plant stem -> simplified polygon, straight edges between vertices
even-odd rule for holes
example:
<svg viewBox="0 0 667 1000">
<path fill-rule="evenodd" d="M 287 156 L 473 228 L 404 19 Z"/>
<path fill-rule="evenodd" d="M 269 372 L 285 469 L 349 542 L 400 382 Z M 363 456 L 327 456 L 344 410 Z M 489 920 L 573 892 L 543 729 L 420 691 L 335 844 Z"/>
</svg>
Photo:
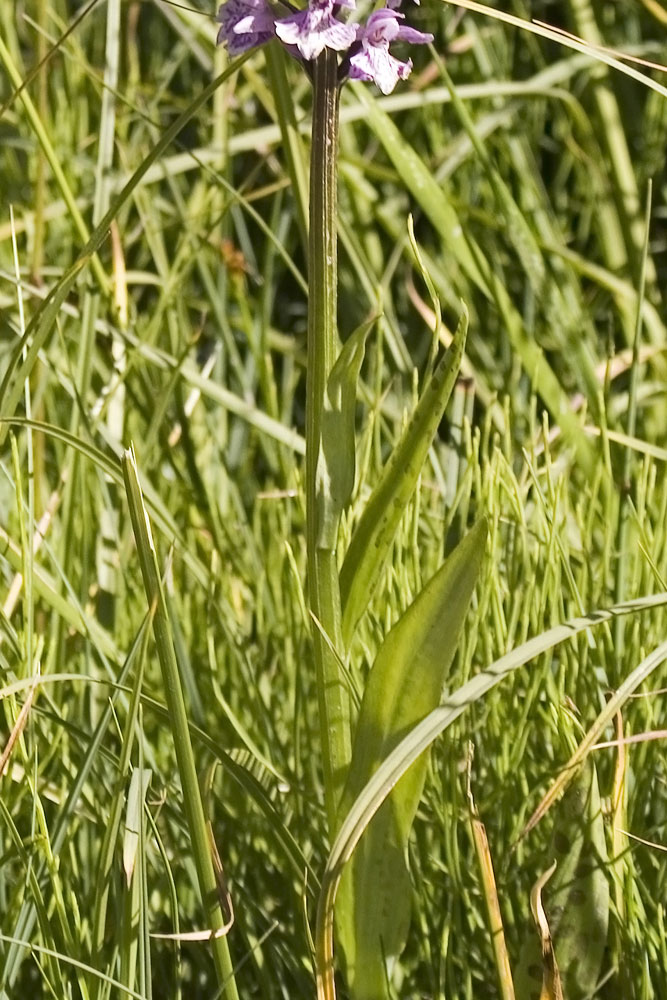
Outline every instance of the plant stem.
<svg viewBox="0 0 667 1000">
<path fill-rule="evenodd" d="M 239 1000 L 228 943 L 223 931 L 225 924 L 211 852 L 207 826 L 191 740 L 187 713 L 173 641 L 172 629 L 150 526 L 144 505 L 133 451 L 126 451 L 121 459 L 130 515 L 145 589 L 153 620 L 153 629 L 158 657 L 162 673 L 166 701 L 183 795 L 183 804 L 203 906 L 209 927 L 213 933 L 211 947 L 222 996 L 227 1000 Z"/>
<path fill-rule="evenodd" d="M 323 472 L 322 416 L 328 379 L 337 353 L 337 235 L 336 200 L 339 110 L 336 54 L 325 50 L 314 63 L 314 83 L 310 191 L 308 342 L 306 424 L 306 482 L 308 581 L 310 610 L 315 619 L 313 629 L 326 807 L 330 834 L 335 832 L 337 810 L 351 755 L 349 694 L 335 650 L 342 650 L 340 594 L 334 541 L 320 537 L 322 511 L 327 499 L 328 477 L 317 473 Z"/>
</svg>

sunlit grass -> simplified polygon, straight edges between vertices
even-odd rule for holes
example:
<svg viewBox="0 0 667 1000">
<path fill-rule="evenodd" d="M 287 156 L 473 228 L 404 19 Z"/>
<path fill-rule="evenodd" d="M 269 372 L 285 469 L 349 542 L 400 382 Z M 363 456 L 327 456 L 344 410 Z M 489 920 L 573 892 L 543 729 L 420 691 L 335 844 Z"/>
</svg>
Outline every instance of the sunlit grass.
<svg viewBox="0 0 667 1000">
<path fill-rule="evenodd" d="M 95 4 L 20 95 L 11 94 L 71 22 L 64 0 L 38 0 L 26 12 L 0 1 L 1 74 L 0 353 L 0 541 L 4 582 L 0 631 L 5 747 L 14 733 L 0 798 L 0 983 L 6 995 L 212 997 L 218 990 L 210 943 L 149 937 L 206 930 L 165 694 L 121 473 L 121 452 L 133 442 L 156 549 L 200 787 L 235 911 L 229 946 L 240 996 L 314 996 L 312 943 L 319 886 L 329 854 L 309 620 L 305 601 L 304 412 L 306 304 L 301 159 L 306 156 L 310 91 L 303 74 L 254 54 L 196 109 L 194 103 L 223 67 L 210 14 L 163 3 Z M 412 81 L 389 98 L 348 86 L 342 96 L 339 319 L 343 338 L 382 309 L 368 338 L 358 402 L 356 489 L 342 529 L 347 544 L 432 366 L 433 304 L 409 239 L 408 214 L 413 213 L 418 248 L 442 307 L 441 344 L 449 344 L 464 302 L 471 316 L 462 373 L 377 589 L 350 647 L 355 705 L 384 635 L 476 519 L 486 514 L 490 531 L 482 573 L 445 690 L 450 695 L 496 659 L 567 619 L 667 589 L 665 407 L 665 97 L 577 52 L 453 6 L 423 2 L 415 23 L 434 34 L 455 94 L 427 51 L 418 52 Z M 511 968 L 537 934 L 528 906 L 531 888 L 550 864 L 557 803 L 525 838 L 524 826 L 615 690 L 665 638 L 665 612 L 657 607 L 590 628 L 532 660 L 471 706 L 436 742 L 409 850 L 414 923 L 392 986 L 396 997 L 497 997 L 496 970 L 465 793 L 470 740 L 474 745 L 470 787 L 489 838 Z M 667 812 L 661 740 L 593 752 L 609 861 L 609 929 L 600 998 L 659 996 L 666 966 L 663 898 L 665 855 L 622 832 L 662 845 Z M 606 45 L 665 62 L 664 27 L 652 4 L 590 5 L 572 2 L 530 5 L 530 14 L 584 35 L 590 8 Z M 620 709 L 624 736 L 665 729 L 664 669 L 660 665 Z M 132 841 L 131 774 L 151 770 L 138 841 Z M 86 240 L 115 205 L 115 238 L 104 224 L 75 269 Z M 122 860 L 128 837 L 140 856 L 129 884 Z M 648 247 L 644 251 L 646 184 L 653 178 Z M 626 789 L 618 812 L 619 765 Z"/>
</svg>

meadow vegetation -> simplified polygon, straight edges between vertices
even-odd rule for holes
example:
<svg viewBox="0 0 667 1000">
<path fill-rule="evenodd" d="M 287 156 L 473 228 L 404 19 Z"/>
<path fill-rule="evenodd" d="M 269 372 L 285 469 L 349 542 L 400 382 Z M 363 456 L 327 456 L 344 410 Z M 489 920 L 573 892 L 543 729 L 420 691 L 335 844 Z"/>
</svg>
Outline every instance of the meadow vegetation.
<svg viewBox="0 0 667 1000">
<path fill-rule="evenodd" d="M 215 44 L 214 11 L 202 2 L 0 0 L 0 511 L 2 726 L 0 817 L 0 996 L 203 998 L 234 995 L 209 942 L 187 937 L 206 928 L 190 811 L 199 791 L 211 834 L 237 995 L 270 999 L 315 996 L 313 937 L 320 886 L 330 849 L 306 575 L 304 462 L 310 82 L 277 46 L 253 52 L 215 86 L 229 59 Z M 339 178 L 339 329 L 342 342 L 368 324 L 356 404 L 356 479 L 338 539 L 341 561 L 366 503 L 465 307 L 470 317 L 460 374 L 368 607 L 351 637 L 345 668 L 355 713 L 382 640 L 475 522 L 487 518 L 487 541 L 477 583 L 445 685 L 444 702 L 468 684 L 465 704 L 434 742 L 408 850 L 412 920 L 404 951 L 388 972 L 387 997 L 467 1000 L 512 996 L 508 967 L 518 1000 L 541 996 L 540 940 L 530 894 L 556 859 L 558 866 L 545 886 L 566 1000 L 667 997 L 665 695 L 667 572 L 667 335 L 664 290 L 667 273 L 667 77 L 657 69 L 626 61 L 635 77 L 559 40 L 441 0 L 423 0 L 410 22 L 436 39 L 413 53 L 414 73 L 387 98 L 358 82 L 342 89 Z M 536 18 L 639 59 L 667 63 L 667 12 L 657 0 L 597 4 L 590 0 L 510 0 L 499 7 L 518 18 Z M 193 759 L 167 689 L 159 642 L 167 642 L 184 695 Z M 146 598 L 151 547 L 141 532 L 144 503 L 156 543 L 155 605 Z M 502 656 L 507 675 L 483 692 L 472 681 Z M 527 641 L 587 614 L 589 619 L 522 654 Z M 603 620 L 596 611 L 637 603 Z"/>
</svg>

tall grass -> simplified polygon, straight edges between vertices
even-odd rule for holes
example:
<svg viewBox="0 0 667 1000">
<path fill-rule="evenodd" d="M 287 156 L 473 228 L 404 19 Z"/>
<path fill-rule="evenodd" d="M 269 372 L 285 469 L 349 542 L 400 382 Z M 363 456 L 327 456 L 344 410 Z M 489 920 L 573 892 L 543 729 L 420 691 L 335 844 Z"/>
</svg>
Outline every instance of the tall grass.
<svg viewBox="0 0 667 1000">
<path fill-rule="evenodd" d="M 305 175 L 312 91 L 304 75 L 278 52 L 258 52 L 228 71 L 208 8 L 155 2 L 75 5 L 47 0 L 19 6 L 0 0 L 0 173 L 4 212 L 0 219 L 0 531 L 4 588 L 0 623 L 4 764 L 0 802 L 0 984 L 5 996 L 212 998 L 231 967 L 239 996 L 304 997 L 315 993 L 313 942 L 320 883 L 331 875 L 306 569 L 304 468 L 306 333 Z M 355 491 L 341 528 L 341 555 L 436 363 L 436 346 L 450 344 L 464 301 L 470 317 L 461 375 L 369 607 L 351 639 L 349 685 L 354 712 L 385 635 L 480 515 L 489 522 L 483 567 L 444 691 L 445 703 L 496 661 L 565 621 L 667 589 L 665 396 L 665 96 L 584 52 L 450 3 L 424 3 L 413 22 L 436 35 L 433 52 L 419 51 L 412 79 L 388 99 L 353 85 L 342 90 L 339 201 L 339 326 L 343 341 L 371 318 L 357 406 Z M 666 638 L 660 599 L 639 612 L 584 624 L 570 639 L 544 649 L 470 704 L 436 739 L 409 848 L 413 919 L 406 950 L 391 972 L 392 997 L 495 998 L 500 958 L 489 925 L 490 887 L 471 816 L 484 824 L 516 996 L 531 996 L 525 970 L 540 939 L 530 908 L 531 890 L 553 862 L 577 784 L 528 822 L 611 698 L 642 662 L 646 677 L 598 732 L 578 782 L 594 770 L 601 808 L 573 825 L 597 850 L 607 892 L 608 929 L 591 996 L 652 998 L 665 992 L 665 821 L 663 667 L 652 654 Z M 503 5 L 505 14 L 536 17 L 653 63 L 666 60 L 662 8 L 646 0 L 619 5 L 563 2 Z M 154 542 L 160 604 L 185 706 L 198 783 L 183 787 L 167 692 L 123 482 L 120 457 L 132 441 Z M 560 937 L 562 976 L 591 953 L 586 914 Z M 216 850 L 190 840 L 192 813 L 211 830 Z M 191 938 L 232 916 L 225 944 Z M 567 893 L 557 871 L 541 892 Z"/>
</svg>

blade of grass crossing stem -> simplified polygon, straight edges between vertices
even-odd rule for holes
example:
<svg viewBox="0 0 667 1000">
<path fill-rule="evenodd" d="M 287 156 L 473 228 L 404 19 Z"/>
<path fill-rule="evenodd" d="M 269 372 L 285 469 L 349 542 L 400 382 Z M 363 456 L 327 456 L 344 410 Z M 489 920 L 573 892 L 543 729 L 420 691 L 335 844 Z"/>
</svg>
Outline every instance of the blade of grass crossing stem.
<svg viewBox="0 0 667 1000">
<path fill-rule="evenodd" d="M 623 603 L 608 609 L 601 609 L 554 627 L 529 640 L 494 662 L 445 699 L 444 704 L 432 712 L 409 732 L 386 758 L 358 796 L 341 824 L 324 871 L 318 905 L 316 937 L 316 969 L 318 1000 L 332 1000 L 336 996 L 333 975 L 333 914 L 338 888 L 343 871 L 376 812 L 408 769 L 442 732 L 450 726 L 471 705 L 480 699 L 511 673 L 542 653 L 587 629 L 611 620 L 620 614 L 634 613 L 667 604 L 667 591 Z M 667 654 L 667 642 L 643 663 L 645 677 Z"/>
<path fill-rule="evenodd" d="M 129 996 L 135 1000 L 147 1000 L 145 995 L 125 987 L 121 982 L 101 972 L 94 967 L 74 958 L 68 953 L 64 953 L 52 948 L 45 947 L 29 940 L 23 939 L 0 932 L 0 941 L 22 949 L 29 949 L 33 956 L 42 956 L 52 957 L 75 970 L 81 970 L 81 977 L 97 978 L 104 982 L 109 988 L 109 995 L 117 995 L 124 998 Z M 69 988 L 72 978 L 71 973 L 68 977 L 68 987 L 59 992 L 52 988 L 51 994 L 60 997 L 68 997 L 72 994 Z M 7 1000 L 7 993 L 0 993 L 0 1000 Z M 118 990 L 117 994 L 112 994 L 111 990 Z"/>
<path fill-rule="evenodd" d="M 215 932 L 221 931 L 225 923 L 218 892 L 190 735 L 184 697 L 175 654 L 163 588 L 149 522 L 139 484 L 136 462 L 133 452 L 129 451 L 123 455 L 122 464 L 131 519 L 149 607 L 154 609 L 153 628 L 162 675 L 183 795 L 186 818 L 202 900 L 209 927 Z M 214 936 L 211 942 L 218 977 L 227 1000 L 239 1000 L 227 939 L 223 936 Z"/>
<path fill-rule="evenodd" d="M 402 516 L 415 489 L 429 450 L 457 378 L 464 350 L 468 323 L 467 311 L 464 307 L 453 341 L 425 386 L 411 418 L 383 470 L 380 479 L 367 502 L 359 522 L 354 532 L 340 572 L 342 610 L 342 630 L 345 646 L 349 646 L 356 625 L 367 607 L 389 554 Z"/>
<path fill-rule="evenodd" d="M 387 635 L 377 655 L 366 686 L 358 720 L 349 774 L 341 803 L 340 818 L 344 817 L 370 778 L 406 732 L 438 705 L 482 563 L 487 533 L 486 520 L 481 520 L 472 528 Z M 429 757 L 423 754 L 401 779 L 388 800 L 380 808 L 342 881 L 337 910 L 338 936 L 344 950 L 348 984 L 356 1000 L 379 1000 L 387 995 L 385 959 L 397 957 L 404 949 L 410 922 L 411 900 L 410 878 L 405 858 L 408 840 L 425 781 Z"/>
</svg>

